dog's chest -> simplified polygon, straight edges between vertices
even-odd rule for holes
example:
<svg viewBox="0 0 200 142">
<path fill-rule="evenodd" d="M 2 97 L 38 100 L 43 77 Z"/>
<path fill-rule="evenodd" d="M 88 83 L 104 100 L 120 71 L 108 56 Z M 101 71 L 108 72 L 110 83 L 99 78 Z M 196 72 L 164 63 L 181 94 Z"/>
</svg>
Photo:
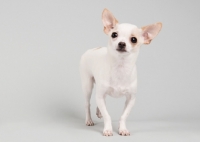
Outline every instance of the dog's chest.
<svg viewBox="0 0 200 142">
<path fill-rule="evenodd" d="M 108 94 L 113 97 L 121 97 L 129 93 L 130 93 L 131 84 L 132 80 L 131 81 L 132 70 L 131 66 L 124 64 L 122 65 L 118 65 L 111 68 L 110 72 L 108 87 Z"/>
</svg>

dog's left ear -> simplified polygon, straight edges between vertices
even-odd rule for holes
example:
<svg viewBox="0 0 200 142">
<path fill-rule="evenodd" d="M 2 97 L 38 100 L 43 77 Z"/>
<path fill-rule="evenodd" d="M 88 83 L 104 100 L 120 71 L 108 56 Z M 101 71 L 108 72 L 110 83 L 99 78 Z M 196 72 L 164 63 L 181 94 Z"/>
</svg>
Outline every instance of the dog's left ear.
<svg viewBox="0 0 200 142">
<path fill-rule="evenodd" d="M 104 9 L 102 15 L 102 20 L 104 27 L 104 31 L 107 35 L 108 34 L 110 30 L 114 28 L 118 22 L 116 19 L 108 9 Z"/>
<path fill-rule="evenodd" d="M 162 27 L 162 23 L 158 22 L 160 23 L 157 23 L 143 27 L 142 28 L 142 33 L 143 31 L 142 35 L 144 38 L 144 44 L 150 44 L 151 40 L 155 38 L 160 31 Z"/>
</svg>

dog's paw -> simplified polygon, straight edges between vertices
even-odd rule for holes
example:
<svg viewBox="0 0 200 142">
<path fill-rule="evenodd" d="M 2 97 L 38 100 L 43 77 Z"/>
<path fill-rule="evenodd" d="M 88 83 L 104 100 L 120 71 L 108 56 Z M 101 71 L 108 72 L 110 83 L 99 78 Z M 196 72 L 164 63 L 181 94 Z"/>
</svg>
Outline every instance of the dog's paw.
<svg viewBox="0 0 200 142">
<path fill-rule="evenodd" d="M 103 132 L 103 136 L 113 136 L 112 130 L 104 130 Z"/>
<path fill-rule="evenodd" d="M 121 129 L 123 130 L 119 129 L 119 134 L 122 136 L 130 136 L 130 132 L 126 129 Z"/>
<path fill-rule="evenodd" d="M 93 126 L 94 124 L 92 120 L 90 119 L 86 121 L 86 125 L 89 126 Z"/>
<path fill-rule="evenodd" d="M 98 118 L 102 118 L 104 116 L 102 116 L 100 111 L 98 107 L 97 106 L 96 113 L 96 114 Z"/>
</svg>

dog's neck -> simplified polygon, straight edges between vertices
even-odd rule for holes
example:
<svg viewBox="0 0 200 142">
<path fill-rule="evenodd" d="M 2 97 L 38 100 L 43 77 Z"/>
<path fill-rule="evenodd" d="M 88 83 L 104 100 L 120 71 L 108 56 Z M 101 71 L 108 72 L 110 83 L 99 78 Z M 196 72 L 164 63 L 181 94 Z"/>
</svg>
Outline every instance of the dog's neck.
<svg viewBox="0 0 200 142">
<path fill-rule="evenodd" d="M 112 49 L 108 47 L 107 60 L 109 64 L 110 68 L 110 78 L 111 84 L 113 84 L 118 83 L 116 84 L 120 85 L 119 82 L 123 83 L 121 84 L 130 83 L 131 79 L 130 77 L 133 71 L 134 71 L 136 59 L 137 59 L 138 52 L 134 53 L 127 54 L 127 55 L 122 53 L 120 56 L 120 54 L 112 53 L 114 52 L 109 49 Z"/>
</svg>

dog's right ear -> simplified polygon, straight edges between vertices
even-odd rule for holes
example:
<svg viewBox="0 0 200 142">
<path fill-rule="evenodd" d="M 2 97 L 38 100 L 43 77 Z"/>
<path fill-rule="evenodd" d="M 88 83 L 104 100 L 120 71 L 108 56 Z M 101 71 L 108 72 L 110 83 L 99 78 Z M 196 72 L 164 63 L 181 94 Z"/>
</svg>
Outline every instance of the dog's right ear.
<svg viewBox="0 0 200 142">
<path fill-rule="evenodd" d="M 109 10 L 105 8 L 103 11 L 102 16 L 102 20 L 104 27 L 104 31 L 107 35 L 108 34 L 110 30 L 114 28 L 118 22 Z"/>
</svg>

